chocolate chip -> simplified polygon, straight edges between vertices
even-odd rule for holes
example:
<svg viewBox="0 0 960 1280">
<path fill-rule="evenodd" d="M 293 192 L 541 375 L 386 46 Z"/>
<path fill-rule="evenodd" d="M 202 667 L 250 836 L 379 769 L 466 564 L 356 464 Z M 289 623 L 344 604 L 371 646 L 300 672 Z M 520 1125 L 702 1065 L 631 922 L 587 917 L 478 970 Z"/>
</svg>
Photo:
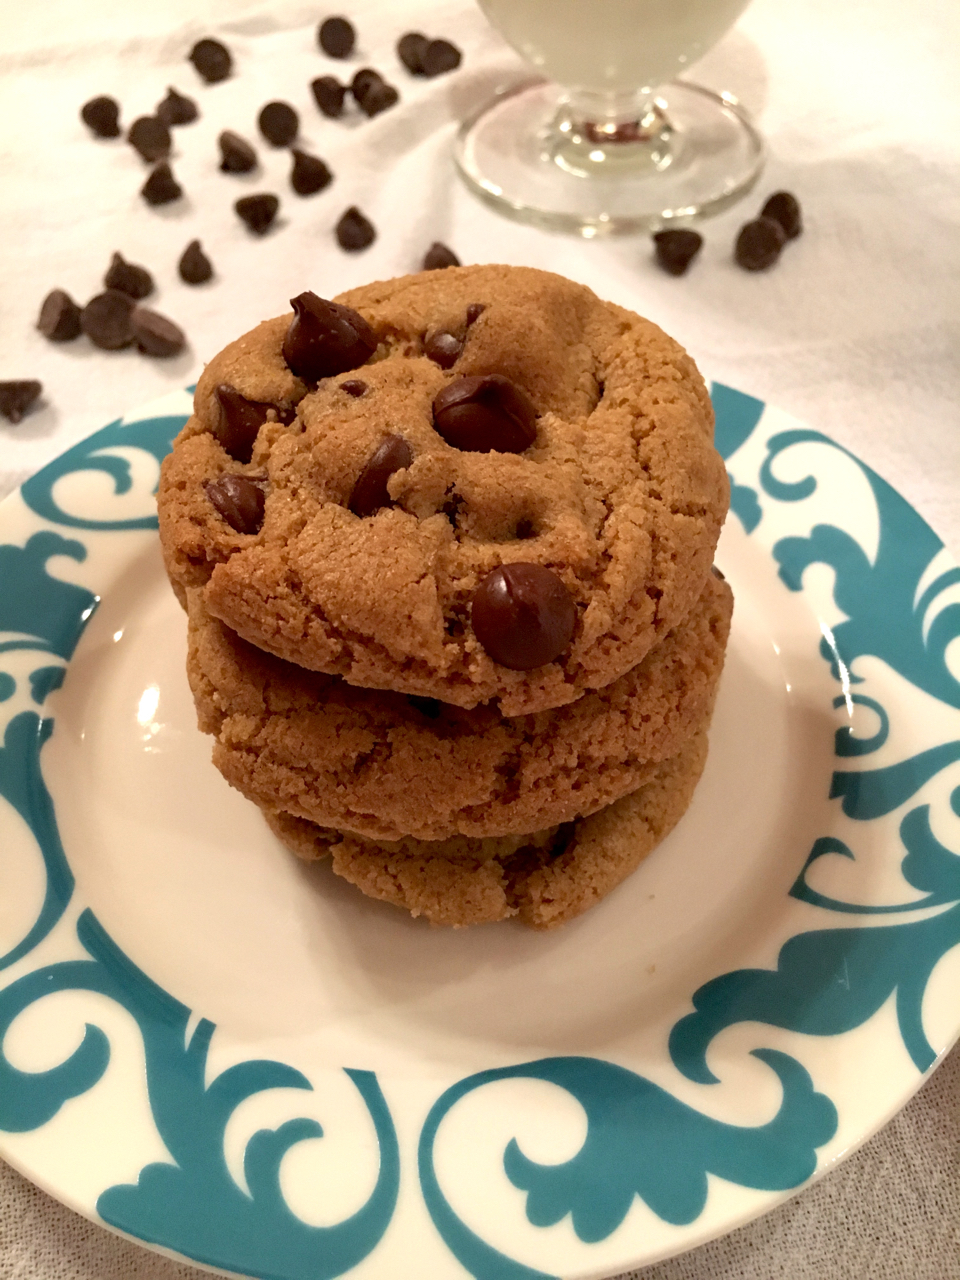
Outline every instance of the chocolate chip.
<svg viewBox="0 0 960 1280">
<path fill-rule="evenodd" d="M 420 58 L 422 75 L 433 77 L 452 70 L 459 66 L 462 56 L 460 50 L 452 43 L 443 39 L 429 40 Z"/>
<path fill-rule="evenodd" d="M 359 313 L 349 308 L 321 298 L 309 290 L 290 300 L 295 313 L 284 340 L 282 350 L 284 359 L 292 372 L 310 383 L 358 368 L 366 362 L 377 348 L 377 338 L 370 326 Z"/>
<path fill-rule="evenodd" d="M 387 436 L 366 464 L 355 484 L 348 504 L 349 510 L 359 517 L 367 517 L 392 503 L 387 486 L 388 479 L 397 471 L 409 467 L 413 459 L 412 451 L 408 443 L 399 435 L 392 434 Z"/>
<path fill-rule="evenodd" d="M 131 316 L 131 324 L 138 349 L 144 354 L 159 358 L 169 358 L 182 352 L 186 344 L 186 339 L 182 330 L 167 318 L 152 310 L 137 306 Z"/>
<path fill-rule="evenodd" d="M 321 159 L 299 150 L 293 149 L 293 164 L 290 177 L 291 185 L 296 193 L 303 196 L 310 195 L 322 190 L 330 184 L 333 176 L 329 168 Z"/>
<path fill-rule="evenodd" d="M 397 44 L 397 53 L 400 60 L 412 74 L 423 74 L 423 56 L 430 41 L 420 32 L 408 32 L 401 36 Z"/>
<path fill-rule="evenodd" d="M 653 236 L 656 259 L 659 266 L 671 275 L 679 276 L 685 273 L 693 259 L 701 249 L 703 240 L 699 233 L 691 229 L 680 228 L 660 231 Z"/>
<path fill-rule="evenodd" d="M 204 482 L 204 489 L 210 501 L 227 524 L 238 533 L 249 535 L 256 534 L 261 529 L 264 517 L 265 497 L 262 486 L 263 481 L 259 482 L 248 477 L 234 474 L 226 474 L 213 481 Z"/>
<path fill-rule="evenodd" d="M 767 269 L 776 262 L 786 241 L 786 235 L 780 223 L 771 218 L 761 217 L 746 224 L 741 228 L 736 241 L 734 255 L 736 263 L 748 271 L 758 271 Z"/>
<path fill-rule="evenodd" d="M 130 319 L 136 302 L 129 295 L 118 290 L 109 289 L 90 300 L 81 312 L 81 326 L 94 345 L 107 350 L 117 350 L 130 345 L 135 340 Z"/>
<path fill-rule="evenodd" d="M 209 259 L 203 251 L 199 240 L 192 240 L 181 256 L 178 265 L 178 273 L 183 281 L 192 285 L 200 284 L 209 280 L 213 274 L 213 266 Z"/>
<path fill-rule="evenodd" d="M 717 578 L 722 581 L 726 580 L 725 576 L 715 564 L 711 566 L 711 571 L 713 575 Z"/>
<path fill-rule="evenodd" d="M 347 86 L 343 85 L 334 76 L 323 76 L 311 81 L 311 89 L 318 107 L 323 114 L 331 118 L 337 118 L 342 115 L 345 96 L 347 92 Z"/>
<path fill-rule="evenodd" d="M 108 138 L 118 137 L 120 133 L 119 120 L 119 104 L 111 97 L 102 94 L 86 102 L 80 110 L 81 119 L 97 137 Z"/>
<path fill-rule="evenodd" d="M 227 48 L 220 42 L 211 38 L 204 38 L 194 45 L 189 55 L 189 59 L 193 64 L 198 73 L 208 83 L 216 83 L 228 77 L 232 68 L 232 58 Z"/>
<path fill-rule="evenodd" d="M 81 333 L 80 308 L 64 290 L 55 289 L 47 295 L 42 304 L 36 328 L 52 342 L 63 342 L 75 339 Z"/>
<path fill-rule="evenodd" d="M 261 426 L 267 421 L 272 409 L 279 419 L 285 416 L 280 406 L 268 403 L 249 400 L 228 384 L 220 384 L 214 394 L 220 411 L 212 433 L 227 453 L 238 462 L 247 463 L 251 460 L 254 443 Z"/>
<path fill-rule="evenodd" d="M 368 389 L 368 384 L 362 380 L 356 379 L 349 379 L 340 384 L 340 389 L 349 395 L 355 398 L 363 396 Z"/>
<path fill-rule="evenodd" d="M 761 216 L 771 218 L 780 224 L 787 239 L 794 239 L 802 233 L 802 223 L 800 206 L 795 196 L 787 191 L 778 191 L 769 197 L 761 211 Z"/>
<path fill-rule="evenodd" d="M 254 149 L 244 138 L 232 131 L 227 130 L 220 133 L 218 143 L 221 153 L 220 169 L 224 172 L 235 173 L 247 173 L 256 167 L 257 159 Z"/>
<path fill-rule="evenodd" d="M 471 622 L 476 636 L 483 648 L 494 661 L 513 670 L 529 670 L 553 661 L 564 652 L 572 640 L 576 624 L 576 610 L 572 597 L 561 579 L 550 569 L 535 563 L 515 563 L 500 566 L 486 575 L 477 586 L 471 605 Z"/>
<path fill-rule="evenodd" d="M 143 116 L 134 121 L 128 130 L 127 139 L 145 160 L 150 163 L 167 158 L 171 148 L 171 136 L 167 125 L 155 116 Z"/>
<path fill-rule="evenodd" d="M 144 267 L 127 262 L 119 253 L 115 252 L 104 278 L 104 284 L 107 289 L 117 289 L 135 299 L 141 299 L 153 292 L 155 286 L 151 273 Z"/>
<path fill-rule="evenodd" d="M 451 333 L 443 331 L 436 331 L 427 335 L 424 341 L 424 353 L 443 369 L 450 369 L 461 354 L 463 347 L 463 341 Z"/>
<path fill-rule="evenodd" d="M 281 101 L 273 101 L 266 104 L 261 110 L 258 117 L 258 125 L 263 136 L 275 147 L 286 147 L 295 139 L 299 126 L 298 113 L 288 104 Z"/>
<path fill-rule="evenodd" d="M 371 118 L 396 104 L 399 99 L 399 94 L 395 87 L 381 80 L 370 83 L 359 99 L 359 106 L 366 115 Z"/>
<path fill-rule="evenodd" d="M 279 198 L 267 192 L 239 198 L 234 205 L 235 210 L 241 219 L 253 233 L 262 236 L 267 232 L 274 221 L 279 208 Z"/>
<path fill-rule="evenodd" d="M 363 250 L 375 240 L 376 233 L 372 224 L 355 205 L 346 210 L 337 223 L 335 230 L 337 241 L 344 250 L 352 252 Z"/>
<path fill-rule="evenodd" d="M 460 450 L 485 453 L 494 451 L 520 454 L 536 440 L 536 410 L 524 392 L 503 375 L 483 375 L 457 378 L 442 389 L 433 401 L 433 417 L 435 429 L 447 443 Z"/>
<path fill-rule="evenodd" d="M 18 424 L 40 396 L 43 384 L 36 380 L 11 380 L 0 382 L 0 414 L 14 424 Z"/>
<path fill-rule="evenodd" d="M 174 87 L 168 86 L 167 95 L 156 107 L 155 114 L 166 126 L 170 127 L 192 123 L 198 118 L 199 112 L 194 100 L 179 93 Z"/>
<path fill-rule="evenodd" d="M 433 270 L 459 266 L 461 262 L 454 252 L 441 242 L 434 242 L 430 247 L 424 257 L 422 266 L 422 270 Z"/>
<path fill-rule="evenodd" d="M 486 309 L 486 304 L 480 303 L 470 303 L 466 310 L 466 321 L 468 326 L 472 325 Z"/>
<path fill-rule="evenodd" d="M 321 48 L 328 56 L 336 58 L 347 58 L 353 50 L 356 38 L 353 26 L 347 19 L 339 16 L 334 16 L 326 19 L 321 23 L 318 29 L 318 42 Z"/>
<path fill-rule="evenodd" d="M 168 203 L 180 198 L 183 194 L 183 190 L 174 177 L 169 164 L 165 160 L 155 167 L 139 192 L 150 206 L 157 206 Z"/>
<path fill-rule="evenodd" d="M 383 77 L 375 70 L 371 68 L 361 68 L 355 74 L 351 82 L 350 89 L 355 100 L 359 105 L 365 94 L 372 85 L 378 83 L 383 83 Z"/>
</svg>

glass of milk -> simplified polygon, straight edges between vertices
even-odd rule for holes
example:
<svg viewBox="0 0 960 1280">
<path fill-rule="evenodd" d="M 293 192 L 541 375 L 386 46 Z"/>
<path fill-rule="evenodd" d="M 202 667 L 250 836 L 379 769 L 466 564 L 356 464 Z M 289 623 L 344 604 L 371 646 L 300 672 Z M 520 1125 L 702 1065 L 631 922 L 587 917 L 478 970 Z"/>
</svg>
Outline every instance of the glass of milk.
<svg viewBox="0 0 960 1280">
<path fill-rule="evenodd" d="M 709 50 L 735 22 L 749 0 L 478 0 L 489 21 L 535 71 L 537 77 L 505 88 L 462 126 L 454 153 L 463 178 L 480 196 L 508 215 L 553 229 L 578 231 L 585 236 L 676 226 L 727 207 L 753 185 L 762 167 L 763 149 L 759 135 L 735 99 L 675 77 Z"/>
</svg>

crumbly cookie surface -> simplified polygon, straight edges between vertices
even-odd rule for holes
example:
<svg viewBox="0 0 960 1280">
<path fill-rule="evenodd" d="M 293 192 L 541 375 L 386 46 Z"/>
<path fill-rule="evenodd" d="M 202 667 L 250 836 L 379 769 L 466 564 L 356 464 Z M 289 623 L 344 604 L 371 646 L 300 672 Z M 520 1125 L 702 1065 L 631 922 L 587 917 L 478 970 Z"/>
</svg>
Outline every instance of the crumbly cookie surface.
<svg viewBox="0 0 960 1280">
<path fill-rule="evenodd" d="M 455 836 L 492 837 L 557 825 L 596 811 L 643 785 L 709 718 L 722 666 L 732 610 L 732 595 L 727 584 L 711 574 L 690 614 L 635 668 L 608 685 L 558 709 L 507 719 L 489 705 L 470 710 L 396 694 L 358 689 L 340 679 L 304 670 L 255 648 L 208 614 L 200 588 L 190 588 L 188 671 L 202 729 L 216 736 L 213 761 L 231 784 L 260 805 L 377 840 L 445 840 Z"/>
<path fill-rule="evenodd" d="M 494 922 L 514 916 L 535 929 L 548 929 L 563 924 L 592 907 L 627 878 L 674 827 L 688 807 L 707 758 L 706 731 L 692 736 L 677 755 L 656 765 L 644 786 L 595 814 L 572 824 L 502 840 L 460 838 L 435 844 L 408 839 L 390 844 L 374 843 L 322 827 L 281 811 L 263 811 L 272 830 L 295 854 L 309 861 L 331 856 L 333 870 L 369 896 L 396 904 L 439 925 L 460 926 Z"/>
<path fill-rule="evenodd" d="M 503 715 L 516 716 L 560 706 L 621 677 L 690 612 L 703 589 L 728 501 L 726 473 L 713 445 L 710 402 L 692 360 L 656 326 L 555 275 L 524 268 L 481 266 L 431 272 L 357 289 L 339 299 L 369 322 L 379 345 L 366 364 L 311 384 L 290 371 L 282 354 L 290 316 L 269 320 L 218 354 L 199 379 L 193 415 L 163 466 L 158 503 L 166 567 L 182 600 L 188 588 L 201 588 L 206 609 L 254 645 L 278 657 L 365 687 L 428 697 L 467 708 L 496 699 Z M 482 580 L 499 565 L 545 566 L 561 579 L 577 610 L 573 637 L 559 657 L 533 669 L 513 670 L 493 660 L 475 634 L 470 607 Z M 476 452 L 451 445 L 435 430 L 431 407 L 437 394 L 461 376 L 501 374 L 522 390 L 538 412 L 534 442 L 518 453 Z M 220 409 L 214 392 L 225 383 L 249 401 L 276 406 L 258 432 L 249 462 L 230 456 L 215 435 Z M 386 480 L 389 504 L 365 516 L 349 510 L 360 476 L 389 435 L 401 437 L 412 458 Z M 240 533 L 225 521 L 206 488 L 228 474 L 254 480 L 264 494 L 261 528 Z M 438 363 L 436 334 L 452 339 Z M 354 395 L 343 384 L 359 380 L 365 389 Z"/>
</svg>

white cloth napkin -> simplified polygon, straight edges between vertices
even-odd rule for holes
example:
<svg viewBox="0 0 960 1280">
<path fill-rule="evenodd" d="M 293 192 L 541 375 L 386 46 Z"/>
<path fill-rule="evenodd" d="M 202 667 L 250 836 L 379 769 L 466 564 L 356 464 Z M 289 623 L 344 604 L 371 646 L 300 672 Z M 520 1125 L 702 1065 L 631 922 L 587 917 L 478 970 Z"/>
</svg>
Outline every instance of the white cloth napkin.
<svg viewBox="0 0 960 1280">
<path fill-rule="evenodd" d="M 308 86 L 312 77 L 344 71 L 315 48 L 316 7 L 291 0 L 86 0 L 47 0 L 5 7 L 0 24 L 0 334 L 0 378 L 40 378 L 43 404 L 17 427 L 0 420 L 0 496 L 83 436 L 167 389 L 188 384 L 223 344 L 310 287 L 327 296 L 359 283 L 416 269 L 432 240 L 445 241 L 466 262 L 501 261 L 555 269 L 656 320 L 688 346 L 707 374 L 777 404 L 840 440 L 895 484 L 956 552 L 960 551 L 960 432 L 958 175 L 960 7 L 918 0 L 908 10 L 890 0 L 755 1 L 735 29 L 695 72 L 695 79 L 737 93 L 756 116 L 769 145 L 769 165 L 756 194 L 704 227 L 706 247 L 687 277 L 672 279 L 655 268 L 645 238 L 591 243 L 547 234 L 503 220 L 462 190 L 452 171 L 448 148 L 458 120 L 520 65 L 467 0 L 351 0 L 360 46 L 348 69 L 373 64 L 401 89 L 402 104 L 371 121 L 329 121 L 316 112 Z M 956 1051 L 914 1102 L 839 1170 L 764 1219 L 694 1252 L 636 1273 L 647 1280 L 955 1280 L 960 1277 L 960 1057 Z M 78 1218 L 0 1164 L 0 1280 L 170 1280 L 202 1274 L 131 1245 Z M 155 273 L 159 291 L 151 304 L 186 329 L 190 348 L 169 362 L 93 349 L 86 340 L 54 347 L 34 327 L 41 300 L 52 287 L 65 287 L 81 304 L 96 292 L 114 250 Z M 176 130 L 173 167 L 188 196 L 176 206 L 150 210 L 137 195 L 148 169 L 124 141 L 94 141 L 77 116 L 82 102 L 104 92 L 121 101 L 125 123 L 153 109 L 170 83 L 199 101 L 200 121 Z M 806 229 L 769 274 L 744 274 L 730 260 L 735 230 L 779 186 L 794 190 L 803 204 Z M 303 147 L 328 161 L 336 181 L 316 197 L 298 198 L 288 186 L 289 156 L 265 145 L 255 129 L 258 108 L 273 97 L 290 101 L 301 114 Z M 455 39 L 466 52 L 461 71 L 430 81 L 412 80 L 396 60 L 394 41 L 410 28 Z M 237 75 L 218 86 L 204 86 L 184 58 L 194 40 L 209 33 L 226 41 L 237 59 Z M 233 128 L 256 145 L 262 168 L 241 179 L 217 172 L 216 135 Z M 233 200 L 259 190 L 281 196 L 279 225 L 260 241 L 234 215 Z M 361 254 L 347 255 L 334 244 L 333 225 L 351 204 L 358 204 L 379 229 L 376 244 Z M 178 255 L 192 238 L 200 238 L 217 268 L 213 282 L 193 289 L 176 276 Z"/>
</svg>

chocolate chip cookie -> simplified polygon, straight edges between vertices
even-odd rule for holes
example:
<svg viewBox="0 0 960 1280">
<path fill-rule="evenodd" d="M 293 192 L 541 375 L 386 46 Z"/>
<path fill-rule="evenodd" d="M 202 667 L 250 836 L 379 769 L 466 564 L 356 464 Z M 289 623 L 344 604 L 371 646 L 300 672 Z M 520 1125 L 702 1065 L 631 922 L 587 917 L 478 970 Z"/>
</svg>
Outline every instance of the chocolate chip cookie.
<svg viewBox="0 0 960 1280">
<path fill-rule="evenodd" d="M 706 732 L 695 733 L 675 756 L 656 765 L 642 787 L 588 818 L 532 834 L 495 839 L 458 838 L 436 843 L 406 839 L 389 844 L 372 842 L 325 828 L 282 811 L 264 810 L 271 829 L 298 856 L 309 861 L 331 856 L 333 870 L 369 896 L 396 904 L 437 924 L 459 926 L 493 922 L 515 916 L 537 930 L 557 927 L 592 907 L 630 875 L 674 827 L 688 807 L 707 758 Z"/>
<path fill-rule="evenodd" d="M 268 654 L 245 642 L 207 612 L 201 588 L 189 588 L 189 674 L 201 729 L 216 736 L 212 759 L 228 782 L 259 805 L 382 842 L 412 836 L 422 841 L 505 836 L 561 824 L 598 810 L 648 782 L 662 760 L 673 756 L 709 719 L 722 666 L 732 610 L 732 595 L 726 583 L 709 574 L 700 597 L 688 616 L 633 669 L 610 684 L 558 709 L 506 719 L 491 705 L 468 710 L 433 700 L 353 687 L 341 679 L 311 672 Z"/>
<path fill-rule="evenodd" d="M 352 291 L 330 303 L 307 291 L 294 299 L 294 313 L 264 323 L 216 356 L 197 384 L 195 411 L 164 464 L 158 501 L 165 563 L 178 595 L 199 587 L 206 609 L 255 646 L 288 661 L 366 687 L 433 699 L 467 709 L 495 700 L 508 718 L 560 707 L 623 676 L 690 613 L 701 594 L 728 502 L 727 476 L 712 443 L 712 413 L 705 388 L 690 357 L 653 324 L 558 276 L 526 268 L 483 266 L 430 271 Z"/>
</svg>

